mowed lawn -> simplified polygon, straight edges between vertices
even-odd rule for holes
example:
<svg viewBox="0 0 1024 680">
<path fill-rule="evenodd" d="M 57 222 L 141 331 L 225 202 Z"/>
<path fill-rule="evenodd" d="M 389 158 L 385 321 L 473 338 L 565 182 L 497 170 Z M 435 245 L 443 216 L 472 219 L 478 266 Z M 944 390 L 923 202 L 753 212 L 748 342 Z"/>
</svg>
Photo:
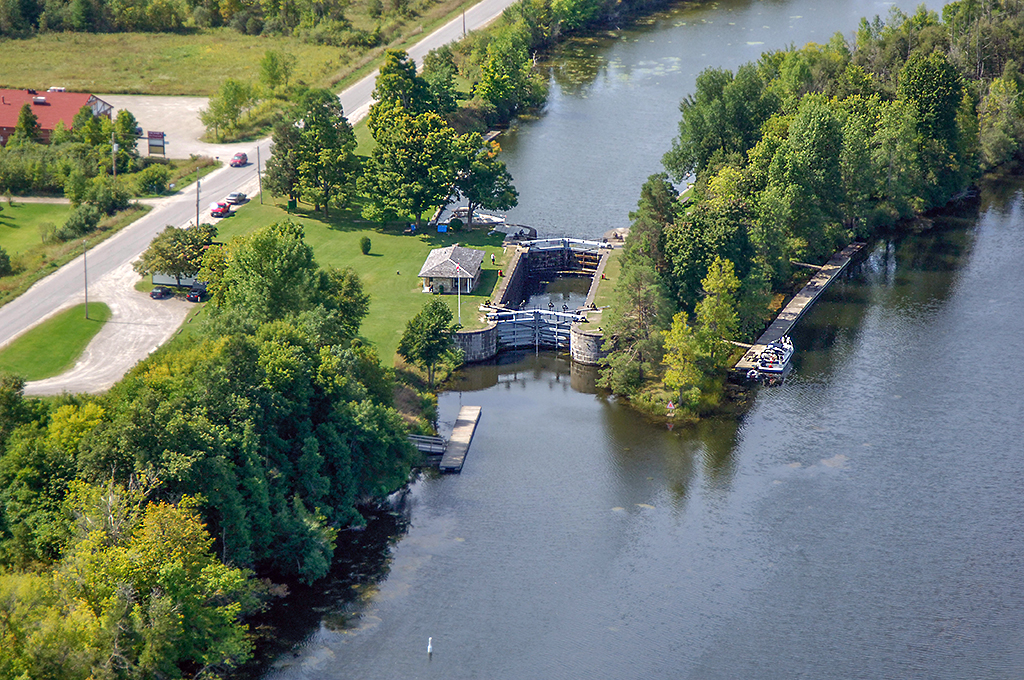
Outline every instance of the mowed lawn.
<svg viewBox="0 0 1024 680">
<path fill-rule="evenodd" d="M 93 302 L 88 305 L 90 319 L 85 319 L 85 305 L 81 304 L 64 311 L 38 325 L 20 336 L 0 351 L 0 371 L 15 373 L 28 381 L 45 379 L 63 373 L 71 367 L 106 321 L 110 318 L 111 311 L 105 303 Z"/>
<path fill-rule="evenodd" d="M 34 203 L 22 202 L 15 198 L 13 207 L 5 202 L 0 203 L 0 246 L 12 257 L 42 243 L 42 233 L 41 229 L 44 225 L 59 226 L 65 222 L 71 210 L 70 203 Z"/>
<path fill-rule="evenodd" d="M 498 280 L 497 271 L 505 264 L 501 235 L 487 236 L 488 227 L 477 227 L 474 231 L 455 234 L 440 234 L 435 231 L 418 235 L 402 233 L 407 224 L 383 226 L 363 221 L 356 214 L 333 211 L 327 222 L 321 216 L 302 211 L 289 215 L 278 203 L 260 205 L 258 196 L 239 208 L 236 214 L 219 222 L 217 240 L 223 242 L 263 226 L 289 218 L 303 226 L 306 240 L 313 248 L 318 263 L 342 268 L 351 267 L 356 271 L 371 298 L 369 315 L 362 324 L 362 336 L 376 345 L 384 362 L 390 365 L 408 321 L 420 311 L 430 297 L 421 291 L 421 283 L 417 276 L 430 250 L 456 243 L 485 250 L 481 282 L 474 293 L 461 295 L 462 324 L 467 328 L 480 328 L 484 325 L 477 307 L 490 298 Z M 455 295 L 445 295 L 441 298 L 448 302 L 457 320 L 459 298 Z M 370 255 L 362 255 L 359 241 L 364 235 L 371 239 Z M 490 254 L 495 254 L 496 263 L 491 265 Z"/>
</svg>

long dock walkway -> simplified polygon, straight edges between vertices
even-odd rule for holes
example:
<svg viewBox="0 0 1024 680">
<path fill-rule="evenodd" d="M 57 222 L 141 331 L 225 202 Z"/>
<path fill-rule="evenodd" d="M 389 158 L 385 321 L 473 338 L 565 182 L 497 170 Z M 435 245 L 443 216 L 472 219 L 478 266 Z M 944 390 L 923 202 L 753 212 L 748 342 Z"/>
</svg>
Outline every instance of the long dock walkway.
<svg viewBox="0 0 1024 680">
<path fill-rule="evenodd" d="M 482 410 L 480 406 L 469 406 L 463 405 L 460 410 L 451 436 L 439 466 L 441 472 L 457 473 L 461 471 L 479 420 Z"/>
<path fill-rule="evenodd" d="M 849 264 L 853 258 L 867 244 L 859 242 L 853 242 L 837 253 L 824 265 L 817 272 L 800 292 L 789 302 L 755 344 L 750 347 L 733 369 L 745 375 L 749 370 L 757 367 L 759 356 L 768 344 L 788 334 L 792 328 L 803 315 L 832 282 Z"/>
</svg>

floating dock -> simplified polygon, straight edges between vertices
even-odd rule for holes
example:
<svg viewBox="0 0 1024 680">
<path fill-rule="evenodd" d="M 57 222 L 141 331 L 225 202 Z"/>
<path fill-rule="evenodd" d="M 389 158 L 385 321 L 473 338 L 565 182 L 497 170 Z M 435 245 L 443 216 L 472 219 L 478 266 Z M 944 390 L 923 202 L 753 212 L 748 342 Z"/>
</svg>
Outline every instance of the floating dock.
<svg viewBox="0 0 1024 680">
<path fill-rule="evenodd" d="M 751 346 L 732 370 L 744 376 L 749 370 L 758 368 L 758 358 L 769 343 L 778 340 L 783 336 L 789 334 L 792 328 L 835 278 L 841 274 L 859 251 L 865 247 L 866 243 L 854 242 L 835 254 L 825 265 L 821 266 L 804 288 L 793 297 L 755 344 Z"/>
<path fill-rule="evenodd" d="M 478 423 L 482 410 L 480 406 L 462 406 L 459 413 L 452 433 L 439 466 L 439 470 L 443 473 L 457 473 L 461 471 Z"/>
</svg>

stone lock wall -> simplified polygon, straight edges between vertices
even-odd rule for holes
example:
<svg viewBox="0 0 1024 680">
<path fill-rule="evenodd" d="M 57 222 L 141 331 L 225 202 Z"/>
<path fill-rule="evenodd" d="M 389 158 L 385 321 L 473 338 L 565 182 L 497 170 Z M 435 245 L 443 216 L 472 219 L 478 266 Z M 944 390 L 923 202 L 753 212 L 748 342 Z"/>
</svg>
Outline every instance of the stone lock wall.
<svg viewBox="0 0 1024 680">
<path fill-rule="evenodd" d="M 573 361 L 580 364 L 593 366 L 598 364 L 604 353 L 601 349 L 603 338 L 602 334 L 597 331 L 583 331 L 578 324 L 574 324 L 571 329 L 570 336 L 570 350 Z"/>
<path fill-rule="evenodd" d="M 498 337 L 496 324 L 492 323 L 486 328 L 478 330 L 460 330 L 455 335 L 456 344 L 464 353 L 464 362 L 469 363 L 479 362 L 495 357 L 498 351 L 497 339 Z"/>
</svg>

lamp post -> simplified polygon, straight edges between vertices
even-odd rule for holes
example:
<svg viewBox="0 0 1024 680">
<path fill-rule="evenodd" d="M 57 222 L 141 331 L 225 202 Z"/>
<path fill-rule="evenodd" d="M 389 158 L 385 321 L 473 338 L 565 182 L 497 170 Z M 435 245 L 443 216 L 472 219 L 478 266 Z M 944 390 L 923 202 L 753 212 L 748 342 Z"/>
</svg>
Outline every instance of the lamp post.
<svg viewBox="0 0 1024 680">
<path fill-rule="evenodd" d="M 260 159 L 260 149 L 258 144 L 256 149 L 257 157 L 257 167 L 258 181 L 260 196 L 260 204 L 263 205 L 262 188 L 262 181 Z"/>
<path fill-rule="evenodd" d="M 201 180 L 197 179 L 196 204 L 196 226 L 198 227 L 200 223 L 199 219 L 200 211 L 200 181 Z"/>
</svg>

